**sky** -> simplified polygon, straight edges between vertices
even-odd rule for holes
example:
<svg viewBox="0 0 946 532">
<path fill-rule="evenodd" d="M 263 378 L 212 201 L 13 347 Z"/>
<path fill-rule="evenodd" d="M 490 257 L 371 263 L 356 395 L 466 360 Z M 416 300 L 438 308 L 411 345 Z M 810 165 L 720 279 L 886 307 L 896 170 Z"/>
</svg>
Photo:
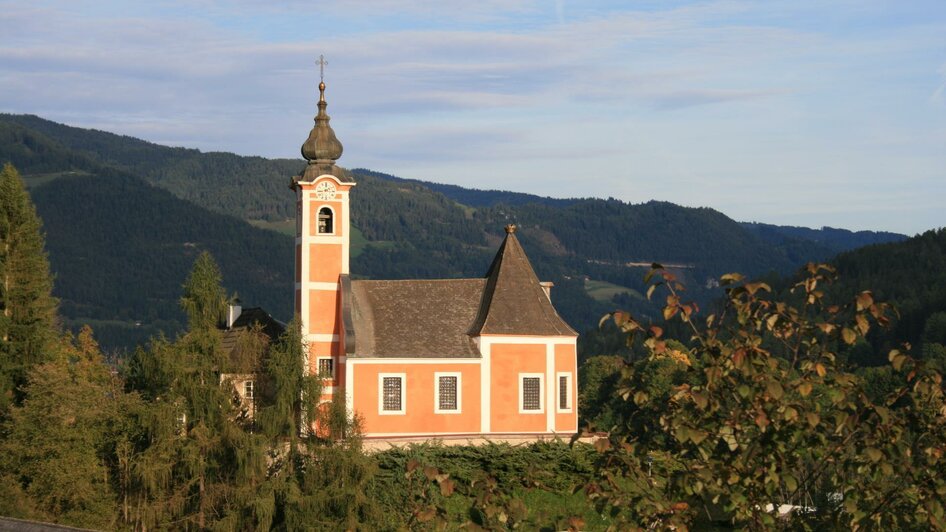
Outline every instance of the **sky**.
<svg viewBox="0 0 946 532">
<path fill-rule="evenodd" d="M 737 220 L 814 227 L 823 226 L 916 233 L 946 225 L 946 1 L 794 0 L 685 2 L 681 1 L 385 0 L 158 0 L 152 1 L 0 0 L 0 111 L 35 114 L 54 121 L 129 135 L 162 144 L 269 157 L 298 157 L 316 110 L 319 54 L 326 56 L 325 80 L 332 125 L 345 148 L 340 166 L 371 169 L 403 177 L 485 189 L 502 189 L 556 197 L 612 197 L 636 204 L 652 200 L 716 209 Z"/>
</svg>

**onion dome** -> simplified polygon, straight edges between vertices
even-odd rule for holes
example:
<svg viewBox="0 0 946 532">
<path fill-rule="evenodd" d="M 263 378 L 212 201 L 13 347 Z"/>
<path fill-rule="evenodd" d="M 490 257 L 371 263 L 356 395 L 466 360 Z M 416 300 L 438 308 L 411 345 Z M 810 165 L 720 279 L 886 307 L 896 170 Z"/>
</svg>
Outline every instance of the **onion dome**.
<svg viewBox="0 0 946 532">
<path fill-rule="evenodd" d="M 315 124 L 301 148 L 301 154 L 308 162 L 308 166 L 302 178 L 305 181 L 310 181 L 323 174 L 340 175 L 341 171 L 335 165 L 335 161 L 341 157 L 344 148 L 329 124 L 330 118 L 326 111 L 327 103 L 325 99 L 325 81 L 319 83 L 320 97 L 318 104 L 318 114 L 314 117 Z"/>
</svg>

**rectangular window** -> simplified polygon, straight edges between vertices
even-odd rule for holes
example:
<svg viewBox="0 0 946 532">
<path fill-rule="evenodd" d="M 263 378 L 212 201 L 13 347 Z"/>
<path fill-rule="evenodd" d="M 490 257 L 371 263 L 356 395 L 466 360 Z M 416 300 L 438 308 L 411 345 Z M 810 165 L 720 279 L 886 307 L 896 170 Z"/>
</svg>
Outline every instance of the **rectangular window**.
<svg viewBox="0 0 946 532">
<path fill-rule="evenodd" d="M 543 374 L 520 374 L 520 388 L 519 393 L 520 405 L 520 413 L 540 413 L 544 411 L 544 405 L 542 389 L 543 387 Z"/>
<path fill-rule="evenodd" d="M 460 413 L 461 409 L 461 397 L 460 393 L 461 389 L 461 374 L 458 372 L 435 372 L 435 386 L 434 395 L 435 413 Z"/>
<path fill-rule="evenodd" d="M 318 358 L 318 375 L 323 378 L 334 378 L 334 363 L 333 359 L 329 358 Z"/>
<path fill-rule="evenodd" d="M 254 399 L 254 381 L 250 380 L 246 380 L 248 381 L 244 381 L 244 397 L 246 400 L 251 401 Z"/>
<path fill-rule="evenodd" d="M 404 414 L 406 410 L 405 399 L 405 374 L 379 374 L 379 414 Z"/>
<path fill-rule="evenodd" d="M 558 411 L 567 413 L 572 411 L 572 373 L 562 372 L 557 373 L 558 387 Z"/>
</svg>

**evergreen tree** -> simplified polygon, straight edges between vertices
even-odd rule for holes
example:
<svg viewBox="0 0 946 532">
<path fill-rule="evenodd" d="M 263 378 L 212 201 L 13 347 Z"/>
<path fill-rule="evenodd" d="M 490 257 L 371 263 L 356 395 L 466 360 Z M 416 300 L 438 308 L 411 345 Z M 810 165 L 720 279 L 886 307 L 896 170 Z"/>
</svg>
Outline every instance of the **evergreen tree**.
<svg viewBox="0 0 946 532">
<path fill-rule="evenodd" d="M 321 379 L 306 372 L 307 353 L 303 342 L 299 321 L 295 318 L 271 350 L 266 366 L 268 381 L 264 396 L 266 403 L 259 411 L 260 426 L 270 443 L 274 458 L 270 478 L 261 491 L 254 509 L 259 527 L 280 530 L 352 530 L 370 527 L 379 521 L 380 508 L 376 500 L 370 496 L 372 479 L 377 466 L 372 458 L 362 453 L 357 422 L 351 419 L 346 409 L 344 394 L 335 394 L 333 402 L 320 405 L 322 390 Z"/>
<path fill-rule="evenodd" d="M 129 366 L 128 385 L 140 392 L 148 404 L 139 417 L 144 435 L 138 442 L 133 466 L 134 514 L 131 519 L 138 526 L 149 528 L 173 522 L 179 527 L 198 529 L 218 527 L 226 529 L 245 528 L 252 517 L 248 511 L 265 472 L 265 457 L 260 438 L 240 422 L 235 391 L 229 382 L 221 379 L 221 370 L 226 362 L 219 325 L 226 303 L 219 269 L 209 254 L 203 253 L 197 260 L 185 284 L 181 303 L 188 315 L 189 330 L 174 343 L 157 338 L 147 350 L 139 348 Z"/>
<path fill-rule="evenodd" d="M 7 163 L 0 173 L 0 397 L 0 412 L 12 401 L 18 403 L 22 397 L 18 389 L 25 384 L 27 373 L 32 366 L 50 359 L 50 349 L 55 341 L 57 301 L 51 296 L 52 284 L 40 221 L 16 169 Z"/>
<path fill-rule="evenodd" d="M 5 439 L 0 444 L 0 469 L 5 493 L 0 493 L 0 514 L 45 519 L 77 526 L 111 530 L 118 520 L 119 494 L 113 481 L 116 462 L 115 445 L 125 429 L 126 412 L 135 402 L 134 397 L 123 393 L 118 379 L 106 364 L 87 326 L 75 340 L 67 336 L 56 357 L 31 369 L 24 389 L 22 405 L 13 407 L 4 426 Z"/>
</svg>

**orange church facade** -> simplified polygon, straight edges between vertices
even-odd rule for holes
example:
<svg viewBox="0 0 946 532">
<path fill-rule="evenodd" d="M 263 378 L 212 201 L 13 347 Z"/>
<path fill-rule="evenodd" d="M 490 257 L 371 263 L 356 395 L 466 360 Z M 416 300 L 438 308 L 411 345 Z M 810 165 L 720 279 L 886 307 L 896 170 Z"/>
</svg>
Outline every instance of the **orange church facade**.
<svg viewBox="0 0 946 532">
<path fill-rule="evenodd" d="M 329 124 L 324 95 L 324 84 L 320 84 L 319 113 L 301 152 L 308 162 L 305 172 L 292 180 L 297 202 L 297 233 L 295 247 L 295 310 L 301 318 L 309 371 L 326 376 L 323 402 L 343 393 L 349 411 L 361 419 L 364 438 L 390 441 L 420 439 L 491 439 L 567 437 L 577 432 L 577 334 L 557 314 L 549 298 L 550 283 L 539 282 L 511 225 L 485 277 L 470 279 L 417 280 L 353 280 L 350 276 L 350 196 L 357 185 L 347 173 L 335 165 L 343 150 Z"/>
</svg>

